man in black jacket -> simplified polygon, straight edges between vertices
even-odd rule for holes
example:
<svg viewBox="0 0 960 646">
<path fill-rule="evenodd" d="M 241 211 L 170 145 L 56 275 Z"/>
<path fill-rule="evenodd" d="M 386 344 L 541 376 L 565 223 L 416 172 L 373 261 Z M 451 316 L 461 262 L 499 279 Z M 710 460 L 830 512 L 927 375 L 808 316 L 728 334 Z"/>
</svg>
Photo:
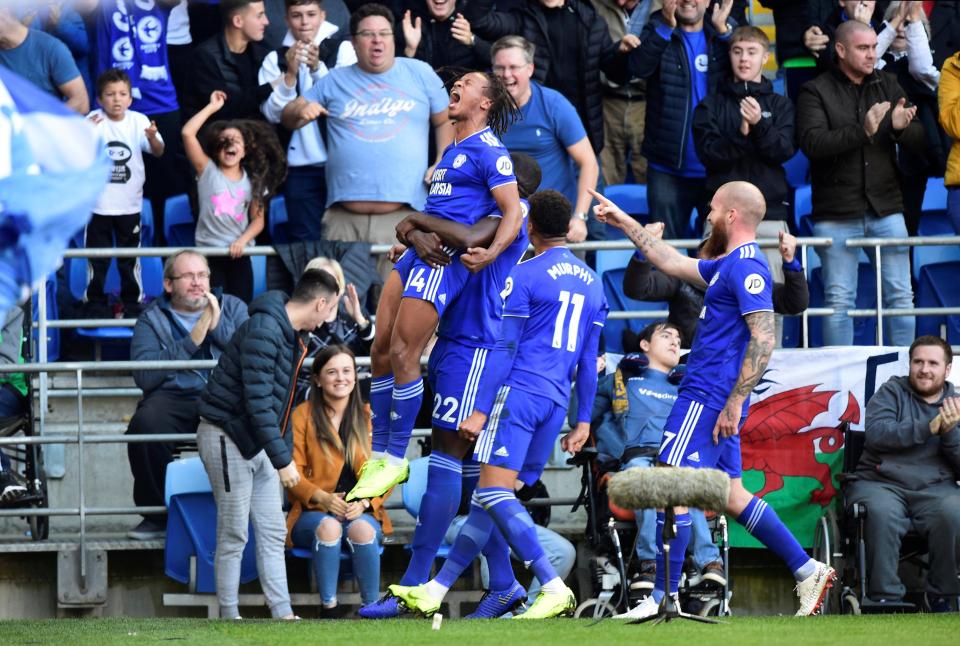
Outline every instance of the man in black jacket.
<svg viewBox="0 0 960 646">
<path fill-rule="evenodd" d="M 636 300 L 668 302 L 669 310 L 668 322 L 677 326 L 688 348 L 692 343 L 703 306 L 705 290 L 699 287 L 654 269 L 650 262 L 637 252 L 628 264 L 623 280 L 624 295 Z M 790 234 L 782 232 L 779 236 L 779 246 L 775 251 L 778 260 L 769 262 L 772 270 L 775 265 L 781 269 L 782 278 L 774 282 L 772 298 L 775 313 L 781 315 L 798 315 L 808 308 L 809 292 L 804 270 L 796 253 L 797 238 Z M 649 233 L 659 239 L 662 235 L 663 223 L 655 223 L 646 226 Z M 715 257 L 706 253 L 707 239 L 701 245 L 700 258 Z M 625 347 L 634 345 L 624 341 Z"/>
<path fill-rule="evenodd" d="M 217 116 L 223 119 L 263 119 L 259 106 L 271 95 L 272 88 L 269 83 L 258 83 L 258 73 L 269 50 L 262 42 L 268 21 L 262 1 L 242 0 L 221 0 L 220 7 L 224 23 L 222 31 L 196 47 L 193 54 L 192 91 L 184 100 L 187 106 L 187 116 L 191 116 L 201 109 L 213 91 L 218 90 L 225 92 L 228 100 Z"/>
<path fill-rule="evenodd" d="M 789 99 L 774 93 L 772 84 L 763 78 L 762 70 L 769 56 L 769 39 L 759 27 L 743 26 L 735 30 L 730 40 L 731 78 L 720 85 L 717 93 L 707 96 L 694 110 L 693 129 L 697 155 L 707 170 L 706 191 L 711 194 L 729 181 L 742 180 L 756 185 L 765 196 L 768 211 L 757 230 L 758 238 L 775 238 L 788 230 L 786 220 L 792 215 L 791 194 L 782 165 L 794 155 L 794 107 Z M 765 253 L 775 282 L 783 281 L 777 249 L 765 249 Z"/>
<path fill-rule="evenodd" d="M 492 42 L 507 35 L 520 35 L 535 45 L 534 80 L 563 94 L 575 107 L 583 123 L 594 151 L 599 153 L 604 143 L 602 96 L 600 77 L 601 69 L 612 81 L 627 81 L 626 53 L 635 41 L 627 39 L 618 43 L 613 41 L 604 22 L 586 0 L 531 0 L 524 6 L 509 12 L 493 11 L 494 0 L 471 0 L 466 6 L 465 15 L 475 34 Z"/>
<path fill-rule="evenodd" d="M 652 16 L 641 34 L 639 47 L 630 53 L 630 71 L 634 76 L 647 79 L 647 110 L 642 154 L 648 159 L 648 203 L 654 218 L 665 223 L 665 239 L 686 238 L 688 220 L 693 209 L 697 208 L 701 221 L 707 217 L 709 193 L 704 188 L 705 168 L 697 156 L 692 133 L 693 112 L 699 102 L 717 89 L 729 66 L 727 47 L 732 30 L 728 18 L 733 1 L 726 0 L 713 12 L 710 25 L 704 22 L 709 0 L 666 0 L 662 11 Z"/>
<path fill-rule="evenodd" d="M 960 432 L 956 429 L 960 416 L 960 400 L 952 384 L 946 381 L 951 369 L 952 353 L 950 345 L 939 337 L 921 336 L 909 348 L 909 376 L 892 378 L 879 388 L 866 407 L 864 449 L 845 495 L 848 504 L 864 503 L 867 508 L 865 533 L 868 595 L 872 601 L 901 601 L 906 590 L 897 574 L 902 536 L 912 527 L 928 540 L 930 566 L 926 582 L 927 604 L 935 613 L 955 610 L 960 587 L 958 583 L 958 543 L 960 539 L 960 489 L 956 482 L 960 477 Z"/>
<path fill-rule="evenodd" d="M 902 238 L 907 236 L 896 159 L 896 147 L 918 150 L 925 143 L 922 126 L 913 120 L 917 107 L 906 107 L 905 93 L 892 76 L 875 71 L 877 37 L 872 27 L 854 19 L 842 23 L 836 30 L 836 66 L 803 86 L 798 97 L 797 112 L 798 142 L 811 163 L 814 236 L 832 238 L 834 244 L 817 252 L 822 262 L 826 306 L 836 310 L 823 323 L 825 345 L 850 345 L 853 341 L 853 322 L 845 313 L 854 307 L 858 280 L 858 249 L 844 246 L 847 239 L 862 237 Z M 912 308 L 914 306 L 907 247 L 885 247 L 881 249 L 883 308 Z M 914 338 L 915 317 L 889 317 L 885 342 L 907 347 Z"/>
<path fill-rule="evenodd" d="M 237 619 L 240 564 L 249 521 L 253 521 L 260 578 L 273 618 L 292 618 L 284 562 L 285 525 L 278 483 L 287 488 L 297 485 L 299 476 L 291 451 L 290 417 L 295 401 L 296 377 L 306 355 L 305 333 L 321 325 L 338 306 L 339 288 L 336 279 L 324 270 L 308 270 L 302 275 L 289 300 L 283 292 L 271 291 L 256 298 L 249 307 L 250 318 L 241 325 L 224 350 L 204 389 L 199 410 L 201 421 L 197 431 L 198 448 L 213 489 L 217 507 L 216 586 L 221 618 Z"/>
<path fill-rule="evenodd" d="M 445 70 L 440 77 L 451 83 L 467 70 L 486 71 L 489 67 L 491 43 L 473 33 L 470 22 L 464 17 L 465 4 L 464 0 L 423 0 L 419 3 L 410 2 L 413 8 L 403 14 L 400 33 L 396 34 L 398 51 L 404 51 L 404 56 L 421 60 L 429 64 L 436 70 Z"/>
</svg>

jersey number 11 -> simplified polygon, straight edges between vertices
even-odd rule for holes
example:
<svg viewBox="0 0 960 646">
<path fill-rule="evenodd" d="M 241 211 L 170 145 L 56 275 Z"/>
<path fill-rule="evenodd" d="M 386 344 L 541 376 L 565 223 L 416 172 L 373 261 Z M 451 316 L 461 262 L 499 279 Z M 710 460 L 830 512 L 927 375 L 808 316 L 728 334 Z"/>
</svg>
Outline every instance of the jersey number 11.
<svg viewBox="0 0 960 646">
<path fill-rule="evenodd" d="M 559 293 L 560 308 L 556 320 L 552 343 L 553 348 L 563 348 L 563 336 L 564 326 L 567 329 L 566 351 L 576 352 L 578 329 L 584 302 L 584 296 L 581 292 L 572 294 L 568 291 L 564 290 Z M 569 322 L 567 323 L 567 311 L 570 310 Z"/>
</svg>

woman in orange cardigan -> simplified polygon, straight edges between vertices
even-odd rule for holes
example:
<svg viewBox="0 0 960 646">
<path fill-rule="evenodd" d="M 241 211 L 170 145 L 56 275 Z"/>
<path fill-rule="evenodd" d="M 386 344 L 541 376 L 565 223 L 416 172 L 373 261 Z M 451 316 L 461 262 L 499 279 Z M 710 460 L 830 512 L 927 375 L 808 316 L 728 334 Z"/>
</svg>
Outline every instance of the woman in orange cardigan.
<svg viewBox="0 0 960 646">
<path fill-rule="evenodd" d="M 313 550 L 313 563 L 321 599 L 321 617 L 342 617 L 336 598 L 342 542 L 346 540 L 364 605 L 374 602 L 379 597 L 381 525 L 377 517 L 389 524 L 380 498 L 346 503 L 343 496 L 356 484 L 357 476 L 370 451 L 370 420 L 360 396 L 353 353 L 344 345 L 332 345 L 323 349 L 316 355 L 312 370 L 312 388 L 308 400 L 296 408 L 293 414 L 293 459 L 301 476 L 300 484 L 289 490 L 292 506 L 287 518 L 288 544 Z"/>
</svg>

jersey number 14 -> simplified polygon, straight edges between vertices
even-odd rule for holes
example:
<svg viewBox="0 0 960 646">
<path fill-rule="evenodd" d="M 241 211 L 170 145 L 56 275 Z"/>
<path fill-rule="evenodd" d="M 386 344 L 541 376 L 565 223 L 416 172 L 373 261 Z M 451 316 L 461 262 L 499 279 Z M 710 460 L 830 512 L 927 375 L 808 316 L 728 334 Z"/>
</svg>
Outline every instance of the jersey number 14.
<svg viewBox="0 0 960 646">
<path fill-rule="evenodd" d="M 560 308 L 556 319 L 552 343 L 552 348 L 560 348 L 564 347 L 563 341 L 564 327 L 567 331 L 566 350 L 572 352 L 576 351 L 579 324 L 585 299 L 583 294 L 579 293 L 572 294 L 568 291 L 564 290 L 559 293 Z M 567 319 L 568 311 L 571 315 Z"/>
</svg>

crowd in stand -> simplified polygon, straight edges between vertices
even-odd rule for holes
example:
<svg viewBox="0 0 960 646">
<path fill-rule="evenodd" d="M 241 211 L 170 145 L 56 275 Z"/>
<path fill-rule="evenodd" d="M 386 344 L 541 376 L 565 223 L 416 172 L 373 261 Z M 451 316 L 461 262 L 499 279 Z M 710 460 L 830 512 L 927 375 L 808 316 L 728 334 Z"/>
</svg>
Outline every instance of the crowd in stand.
<svg viewBox="0 0 960 646">
<path fill-rule="evenodd" d="M 759 0 L 775 14 L 777 78 L 764 76 L 772 48 L 765 31 L 749 24 L 746 0 L 396 0 L 365 4 L 356 0 L 227 0 L 189 3 L 185 0 L 76 0 L 0 6 L 0 63 L 61 99 L 96 125 L 113 163 L 111 178 L 83 233 L 83 247 L 165 246 L 164 203 L 175 195 L 188 193 L 194 214 L 196 247 L 228 247 L 227 258 L 180 251 L 164 260 L 162 296 L 145 303 L 138 260 L 121 258 L 119 300 L 111 304 L 104 288 L 109 259 L 92 259 L 83 307 L 90 318 L 138 317 L 130 349 L 133 360 L 221 359 L 235 331 L 253 316 L 275 317 L 281 305 L 252 307 L 254 268 L 245 248 L 270 241 L 271 205 L 282 195 L 287 224 L 290 277 L 326 275 L 301 302 L 328 304 L 300 321 L 310 335 L 313 371 L 299 370 L 292 455 L 298 469 L 315 474 L 290 486 L 294 512 L 278 527 L 279 500 L 256 500 L 251 511 L 294 544 L 314 548 L 322 599 L 336 601 L 336 583 L 322 563 L 339 563 L 340 540 L 349 540 L 365 604 L 375 600 L 380 566 L 375 544 L 389 526 L 380 499 L 350 503 L 325 492 L 350 490 L 369 451 L 354 356 L 370 355 L 377 287 L 393 269 L 388 255 L 353 261 L 372 244 L 395 244 L 399 222 L 424 209 L 429 178 L 454 134 L 448 114 L 450 84 L 469 70 L 493 71 L 520 110 L 501 138 L 508 149 L 533 156 L 543 173 L 540 188 L 560 191 L 570 202 L 569 242 L 602 239 L 605 227 L 591 216 L 591 190 L 622 183 L 646 184 L 652 233 L 668 240 L 705 237 L 711 196 L 725 183 L 743 179 L 761 188 L 768 207 L 757 236 L 781 241 L 766 254 L 776 284 L 774 301 L 778 314 L 799 314 L 809 306 L 808 282 L 796 251 L 793 196 L 783 165 L 801 151 L 810 162 L 813 235 L 834 240 L 821 251 L 825 305 L 841 313 L 825 318 L 824 344 L 850 345 L 858 272 L 857 250 L 843 243 L 857 237 L 901 238 L 916 234 L 928 177 L 946 177 L 947 216 L 960 234 L 960 108 L 960 2 L 890 2 L 867 0 Z M 133 373 L 144 395 L 128 428 L 132 434 L 198 432 L 201 454 L 221 451 L 217 434 L 230 419 L 229 383 L 214 403 L 202 401 L 210 373 L 199 371 Z M 635 299 L 670 301 L 670 324 L 648 328 L 631 347 L 648 355 L 661 344 L 690 345 L 704 291 L 654 270 L 639 251 L 626 268 L 623 291 Z M 164 474 L 176 445 L 135 443 L 128 446 L 137 505 L 163 505 Z M 915 304 L 908 246 L 882 248 L 883 308 L 911 308 Z M 912 316 L 887 319 L 889 344 L 909 347 L 916 334 Z M 613 458 L 651 462 L 648 438 L 635 433 Z M 286 581 L 264 581 L 276 617 L 292 615 L 279 591 Z M 704 547 L 697 563 L 705 577 L 723 578 L 716 552 Z M 130 533 L 137 539 L 162 535 L 164 518 L 150 516 Z M 637 553 L 650 568 L 654 546 L 650 520 Z M 144 198 L 153 206 L 153 239 L 144 238 L 141 215 Z M 243 486 L 256 487 L 257 470 L 284 467 L 263 457 Z M 613 423 L 601 400 L 617 391 L 611 377 L 594 413 Z M 716 258 L 724 249 L 707 243 L 699 249 L 700 258 Z M 652 359 L 665 376 L 677 363 L 658 355 Z"/>
</svg>

